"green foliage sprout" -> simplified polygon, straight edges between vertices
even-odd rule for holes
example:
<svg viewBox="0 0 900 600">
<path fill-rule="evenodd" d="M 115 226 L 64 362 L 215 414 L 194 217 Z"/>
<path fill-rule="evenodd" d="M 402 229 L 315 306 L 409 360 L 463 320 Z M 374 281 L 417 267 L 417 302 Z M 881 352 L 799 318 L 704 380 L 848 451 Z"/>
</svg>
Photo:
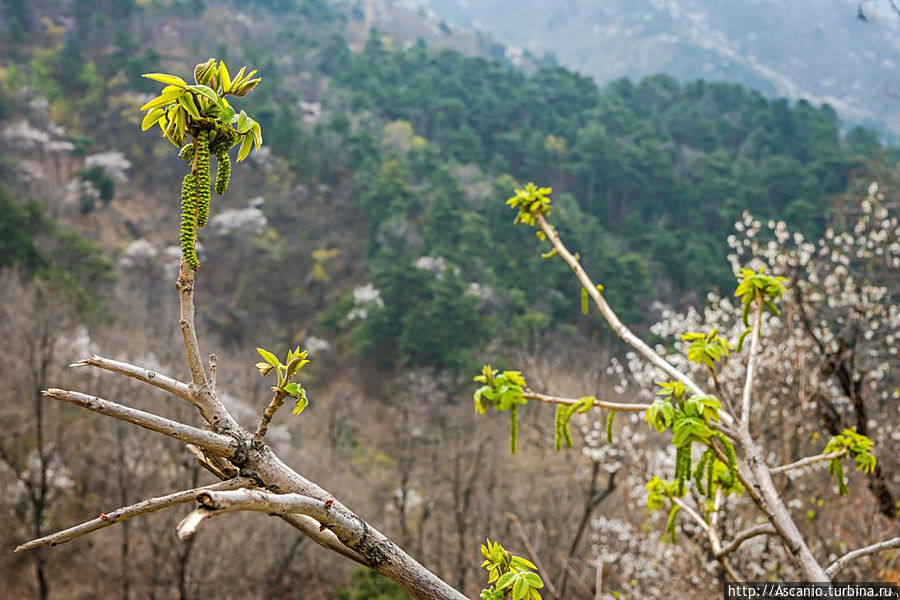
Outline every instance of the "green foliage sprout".
<svg viewBox="0 0 900 600">
<path fill-rule="evenodd" d="M 536 566 L 527 559 L 513 555 L 502 547 L 499 542 L 492 542 L 488 539 L 480 548 L 484 559 L 481 565 L 489 572 L 488 582 L 491 586 L 482 590 L 480 596 L 481 600 L 541 600 L 541 594 L 537 591 L 545 586 L 539 575 L 535 572 Z"/>
<path fill-rule="evenodd" d="M 823 453 L 827 454 L 844 451 L 853 456 L 856 462 L 856 469 L 868 474 L 873 473 L 877 465 L 877 460 L 872 452 L 873 442 L 870 438 L 856 432 L 856 426 L 852 428 L 845 428 L 841 434 L 833 436 L 824 449 Z M 829 473 L 835 476 L 838 483 L 839 495 L 845 495 L 848 491 L 845 481 L 842 461 L 843 455 L 829 461 Z"/>
<path fill-rule="evenodd" d="M 518 418 L 518 405 L 528 403 L 524 396 L 525 380 L 520 371 L 506 371 L 502 373 L 486 364 L 482 369 L 481 374 L 474 377 L 474 381 L 484 384 L 476 390 L 473 396 L 476 413 L 485 414 L 489 401 L 497 411 L 510 411 L 510 450 L 513 455 L 516 451 Z"/>
<path fill-rule="evenodd" d="M 226 152 L 239 143 L 238 161 L 245 159 L 254 146 L 258 150 L 262 144 L 261 126 L 242 111 L 238 114 L 226 100 L 226 96 L 243 97 L 259 84 L 262 78 L 254 78 L 255 70 L 245 75 L 245 66 L 232 79 L 225 64 L 212 58 L 195 66 L 193 86 L 174 75 L 159 73 L 144 74 L 145 77 L 166 85 L 160 94 L 139 109 L 146 112 L 141 128 L 145 131 L 158 124 L 165 138 L 179 149 L 178 157 L 190 161 L 189 173 L 185 175 L 182 188 L 182 213 L 180 229 L 180 242 L 185 263 L 193 270 L 201 268 L 195 252 L 196 230 L 204 226 L 208 219 L 210 203 L 210 154 L 217 156 L 218 164 L 215 188 L 218 194 L 224 193 L 230 179 L 231 163 Z M 194 139 L 191 143 L 184 144 L 188 134 Z"/>
<path fill-rule="evenodd" d="M 536 224 L 535 216 L 540 214 L 548 217 L 551 212 L 551 205 L 552 201 L 549 196 L 552 192 L 552 188 L 546 187 L 538 187 L 533 183 L 529 183 L 522 189 L 515 189 L 515 195 L 507 200 L 507 205 L 512 208 L 518 209 L 518 213 L 514 221 L 515 225 L 521 223 L 532 226 Z"/>
<path fill-rule="evenodd" d="M 749 319 L 750 308 L 758 302 L 773 315 L 780 316 L 781 312 L 773 302 L 781 297 L 785 289 L 783 282 L 787 281 L 786 277 L 772 276 L 765 273 L 765 269 L 761 268 L 757 272 L 750 269 L 742 269 L 738 279 L 739 283 L 734 293 L 734 297 L 739 297 L 742 305 L 742 321 L 746 329 L 741 334 L 737 347 L 739 353 L 743 345 L 744 340 L 751 330 Z"/>
<path fill-rule="evenodd" d="M 277 374 L 277 384 L 273 389 L 276 393 L 280 391 L 289 396 L 295 398 L 294 415 L 300 415 L 308 405 L 307 393 L 300 383 L 292 381 L 293 377 L 310 361 L 307 359 L 308 353 L 297 348 L 288 352 L 285 363 L 280 362 L 276 355 L 262 348 L 256 349 L 265 362 L 259 362 L 255 364 L 261 375 L 266 376 L 273 371 Z"/>
<path fill-rule="evenodd" d="M 694 332 L 685 333 L 683 336 L 684 341 L 690 342 L 687 352 L 687 356 L 688 360 L 700 364 L 705 365 L 710 371 L 715 372 L 715 363 L 724 356 L 728 358 L 731 347 L 729 342 L 723 338 L 717 335 L 717 329 L 714 329 L 706 334 Z"/>
</svg>

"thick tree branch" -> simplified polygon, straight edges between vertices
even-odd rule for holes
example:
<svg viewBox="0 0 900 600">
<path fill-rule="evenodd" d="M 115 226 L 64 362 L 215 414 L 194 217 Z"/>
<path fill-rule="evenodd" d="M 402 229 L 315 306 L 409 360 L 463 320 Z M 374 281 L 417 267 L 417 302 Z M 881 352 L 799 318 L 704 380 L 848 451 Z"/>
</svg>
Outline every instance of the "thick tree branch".
<svg viewBox="0 0 900 600">
<path fill-rule="evenodd" d="M 775 529 L 770 524 L 762 524 L 747 529 L 737 534 L 733 540 L 721 548 L 717 555 L 724 557 L 734 552 L 746 541 L 755 537 L 763 535 L 776 535 Z"/>
<path fill-rule="evenodd" d="M 157 372 L 124 362 L 108 359 L 95 354 L 89 358 L 70 364 L 69 367 L 82 367 L 91 366 L 132 378 L 154 386 L 166 391 L 189 402 L 194 403 L 187 384 Z"/>
<path fill-rule="evenodd" d="M 179 536 L 183 538 L 190 537 L 204 519 L 223 513 L 250 510 L 279 516 L 304 515 L 320 523 L 320 528 L 330 530 L 341 543 L 355 552 L 373 569 L 397 583 L 416 598 L 427 598 L 463 600 L 464 596 L 452 588 L 407 555 L 393 543 L 340 503 L 330 498 L 324 500 L 298 493 L 275 494 L 267 491 L 245 489 L 225 492 L 201 492 L 197 499 L 200 506 L 183 520 L 178 529 Z"/>
<path fill-rule="evenodd" d="M 198 389 L 203 388 L 209 383 L 204 368 L 194 324 L 194 305 L 193 300 L 194 278 L 194 271 L 181 259 L 179 277 L 176 284 L 180 299 L 180 323 L 187 362 L 191 376 L 191 384 Z"/>
<path fill-rule="evenodd" d="M 825 572 L 829 577 L 833 577 L 845 567 L 849 563 L 860 558 L 885 550 L 895 548 L 900 548 L 900 537 L 897 537 L 867 546 L 850 552 L 841 557 L 826 568 Z"/>
<path fill-rule="evenodd" d="M 52 388 L 43 392 L 43 395 L 85 408 L 94 412 L 132 423 L 175 439 L 193 444 L 218 455 L 231 458 L 237 454 L 238 444 L 235 439 L 228 436 L 204 430 L 146 412 L 128 407 L 93 396 L 77 392 Z"/>
<path fill-rule="evenodd" d="M 342 543 L 333 532 L 327 529 L 322 530 L 320 523 L 313 518 L 302 514 L 288 514 L 284 515 L 280 515 L 280 518 L 314 541 L 314 542 L 327 549 L 337 553 L 364 566 L 371 567 L 371 566 L 362 555 Z"/>
<path fill-rule="evenodd" d="M 800 469 L 818 462 L 828 461 L 833 459 L 842 457 L 847 455 L 847 450 L 842 450 L 834 452 L 807 457 L 785 465 L 770 468 L 770 473 L 774 474 L 779 473 L 786 473 L 792 470 Z"/>
<path fill-rule="evenodd" d="M 159 497 L 147 499 L 133 505 L 120 508 L 109 513 L 103 514 L 99 517 L 53 534 L 28 542 L 17 547 L 14 552 L 19 552 L 43 546 L 55 546 L 72 540 L 92 532 L 115 524 L 119 522 L 174 506 L 194 501 L 199 493 L 206 491 L 221 491 L 247 487 L 253 485 L 253 480 L 246 478 L 236 478 L 210 485 L 174 493 Z"/>
<path fill-rule="evenodd" d="M 545 403 L 571 406 L 580 403 L 578 399 L 567 398 L 535 392 L 529 389 L 525 389 L 524 396 L 527 399 Z M 651 405 L 638 403 L 621 403 L 606 401 L 595 399 L 592 407 L 620 411 L 639 411 L 647 409 Z"/>
</svg>

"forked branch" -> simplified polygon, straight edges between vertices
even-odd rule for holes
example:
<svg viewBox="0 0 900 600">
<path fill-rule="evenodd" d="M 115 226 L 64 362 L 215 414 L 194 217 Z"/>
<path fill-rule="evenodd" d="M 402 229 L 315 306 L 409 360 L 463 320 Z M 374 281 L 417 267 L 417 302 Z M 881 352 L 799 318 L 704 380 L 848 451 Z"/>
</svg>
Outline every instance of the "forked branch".
<svg viewBox="0 0 900 600">
<path fill-rule="evenodd" d="M 228 436 L 201 429 L 136 409 L 105 400 L 98 397 L 72 391 L 52 388 L 41 393 L 45 396 L 79 406 L 94 412 L 132 423 L 175 439 L 192 444 L 224 457 L 234 457 L 238 450 L 238 444 L 235 439 Z"/>
<path fill-rule="evenodd" d="M 178 505 L 194 501 L 199 493 L 206 491 L 222 491 L 248 487 L 254 484 L 250 478 L 239 478 L 229 480 L 202 487 L 177 492 L 163 496 L 147 499 L 135 504 L 117 509 L 109 513 L 102 513 L 99 517 L 72 527 L 26 543 L 16 547 L 15 552 L 25 551 L 42 546 L 55 546 L 72 540 L 97 530 L 108 527 L 122 521 Z"/>
<path fill-rule="evenodd" d="M 168 392 L 189 402 L 194 403 L 188 385 L 182 382 L 152 370 L 141 367 L 124 362 L 105 358 L 95 354 L 90 357 L 71 364 L 70 367 L 85 367 L 90 366 L 129 377 L 156 387 Z"/>
<path fill-rule="evenodd" d="M 747 529 L 737 534 L 733 540 L 723 547 L 717 554 L 717 556 L 726 556 L 734 552 L 746 541 L 755 537 L 763 535 L 776 535 L 775 529 L 770 524 L 762 524 Z"/>
<path fill-rule="evenodd" d="M 887 549 L 900 548 L 900 536 L 852 551 L 846 554 L 827 567 L 825 572 L 829 577 L 833 577 L 839 572 L 848 564 L 853 561 Z"/>
<path fill-rule="evenodd" d="M 848 451 L 846 449 L 826 454 L 822 454 L 804 458 L 788 464 L 777 467 L 770 468 L 770 472 L 774 474 L 779 473 L 786 473 L 793 470 L 800 469 L 819 462 L 828 461 L 836 458 L 840 458 L 847 455 Z"/>
</svg>

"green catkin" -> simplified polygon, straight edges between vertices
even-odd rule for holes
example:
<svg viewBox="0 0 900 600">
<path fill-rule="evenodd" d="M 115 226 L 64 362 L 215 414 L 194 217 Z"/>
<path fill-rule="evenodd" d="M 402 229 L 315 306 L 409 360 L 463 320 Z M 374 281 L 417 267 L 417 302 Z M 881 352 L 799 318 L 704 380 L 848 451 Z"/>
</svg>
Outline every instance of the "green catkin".
<svg viewBox="0 0 900 600">
<path fill-rule="evenodd" d="M 193 150 L 194 144 L 192 142 L 183 146 L 180 151 L 178 157 L 184 160 L 189 160 L 193 158 Z"/>
<path fill-rule="evenodd" d="M 217 195 L 222 195 L 226 190 L 229 184 L 231 169 L 231 162 L 229 157 L 226 152 L 222 152 L 216 155 L 217 161 L 217 169 L 215 185 L 215 190 Z"/>
<path fill-rule="evenodd" d="M 848 490 L 846 485 L 842 463 L 839 459 L 833 462 L 833 471 L 838 483 L 838 489 L 839 495 L 843 495 L 847 494 Z"/>
<path fill-rule="evenodd" d="M 701 495 L 706 495 L 703 486 L 703 477 L 705 470 L 706 462 L 708 458 L 708 450 L 701 455 L 694 469 L 694 486 Z"/>
<path fill-rule="evenodd" d="M 608 414 L 606 422 L 606 435 L 608 444 L 613 444 L 613 424 L 615 415 L 615 411 L 610 410 Z"/>
<path fill-rule="evenodd" d="M 183 180 L 181 198 L 181 210 L 180 243 L 184 261 L 192 270 L 196 271 L 200 268 L 195 249 L 196 179 L 192 173 L 187 173 Z"/>
<path fill-rule="evenodd" d="M 578 407 L 578 405 L 571 405 L 566 408 L 562 417 L 563 421 L 563 436 L 567 447 L 569 448 L 573 447 L 570 429 L 570 420 L 575 411 Z"/>
<path fill-rule="evenodd" d="M 513 404 L 510 409 L 510 451 L 513 456 L 516 452 L 518 416 L 518 404 Z"/>
<path fill-rule="evenodd" d="M 582 287 L 581 296 L 581 309 L 583 314 L 586 315 L 588 314 L 589 305 L 588 300 L 588 293 L 586 289 Z"/>
<path fill-rule="evenodd" d="M 555 412 L 555 425 L 554 446 L 557 451 L 561 449 L 562 441 L 562 415 L 565 408 L 561 405 L 557 405 Z"/>
<path fill-rule="evenodd" d="M 678 484 L 676 495 L 680 497 L 684 492 L 684 487 L 685 481 L 690 474 L 691 466 L 690 444 L 686 444 L 677 448 L 676 456 L 676 469 L 675 476 Z"/>
<path fill-rule="evenodd" d="M 728 462 L 728 466 L 733 482 L 738 480 L 737 474 L 736 459 L 733 445 L 732 444 L 725 435 L 717 431 L 710 437 L 716 439 L 722 443 Z"/>
<path fill-rule="evenodd" d="M 676 518 L 681 509 L 681 507 L 675 504 L 670 511 L 666 526 L 666 531 L 670 534 L 673 545 L 676 541 L 675 534 L 675 530 Z"/>
<path fill-rule="evenodd" d="M 197 147 L 197 173 L 196 177 L 197 191 L 197 227 L 202 228 L 207 223 L 210 203 L 210 169 L 209 156 L 208 135 L 208 131 L 200 131 L 196 139 Z"/>
<path fill-rule="evenodd" d="M 708 462 L 707 483 L 707 497 L 712 497 L 713 495 L 714 478 L 715 470 L 715 458 L 711 456 Z"/>
</svg>

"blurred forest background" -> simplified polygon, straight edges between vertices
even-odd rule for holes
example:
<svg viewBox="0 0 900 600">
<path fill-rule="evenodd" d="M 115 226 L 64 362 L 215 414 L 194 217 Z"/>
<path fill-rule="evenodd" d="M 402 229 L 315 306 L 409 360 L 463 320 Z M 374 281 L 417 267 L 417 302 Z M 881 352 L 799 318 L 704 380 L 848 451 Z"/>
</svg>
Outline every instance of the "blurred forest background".
<svg viewBox="0 0 900 600">
<path fill-rule="evenodd" d="M 237 168 L 229 192 L 214 198 L 210 224 L 201 237 L 197 300 L 201 345 L 219 356 L 219 385 L 232 412 L 249 426 L 265 406 L 267 386 L 253 367 L 256 345 L 280 351 L 299 342 L 313 358 L 305 383 L 312 404 L 300 418 L 278 415 L 269 440 L 302 474 L 322 483 L 450 583 L 474 595 L 482 586 L 478 546 L 487 535 L 521 554 L 524 534 L 568 598 L 589 598 L 597 557 L 609 562 L 604 589 L 623 597 L 718 597 L 716 564 L 687 527 L 677 547 L 660 541 L 661 525 L 643 510 L 643 482 L 666 450 L 660 441 L 643 444 L 644 424 L 620 419 L 617 447 L 604 446 L 587 418 L 576 429 L 576 450 L 554 452 L 549 410 L 524 409 L 519 455 L 507 456 L 506 421 L 473 415 L 471 377 L 483 362 L 524 371 L 534 389 L 629 400 L 628 361 L 597 317 L 580 315 L 578 283 L 562 262 L 541 260 L 532 232 L 515 226 L 504 202 L 518 181 L 554 187 L 554 221 L 625 320 L 669 348 L 675 334 L 653 324 L 734 291 L 728 239 L 747 210 L 760 221 L 779 220 L 809 241 L 852 232 L 871 181 L 880 181 L 884 205 L 896 215 L 900 153 L 873 130 L 842 120 L 830 106 L 769 97 L 737 84 L 657 75 L 602 84 L 526 52 L 514 55 L 490 36 L 459 30 L 416 9 L 374 10 L 371 3 L 316 0 L 1 0 L 0 9 L 0 421 L 0 571 L 10 598 L 402 598 L 393 587 L 258 515 L 227 517 L 185 544 L 175 538 L 176 512 L 159 513 L 53 549 L 13 555 L 15 544 L 128 503 L 205 481 L 203 471 L 174 443 L 40 398 L 43 388 L 70 386 L 187 419 L 189 409 L 107 377 L 64 368 L 94 351 L 182 376 L 176 295 L 179 162 L 166 144 L 141 135 L 139 108 L 159 87 L 139 75 L 163 71 L 187 77 L 194 64 L 212 57 L 261 70 L 262 83 L 241 106 L 261 123 L 266 146 Z M 826 391 L 773 412 L 773 433 L 796 439 L 772 452 L 773 465 L 817 444 L 833 428 L 861 424 L 875 440 L 881 471 L 873 481 L 854 473 L 851 496 L 838 497 L 823 471 L 788 486 L 805 533 L 824 555 L 898 529 L 900 424 L 896 393 L 897 264 L 875 269 L 854 261 L 852 277 L 882 287 L 887 326 L 867 338 L 863 322 L 839 357 L 810 348 L 804 365 Z M 743 567 L 757 579 L 790 579 L 791 566 L 763 538 Z M 852 565 L 841 576 L 866 581 L 897 581 L 898 557 L 889 553 Z M 239 541 L 241 552 L 217 552 Z"/>
</svg>

